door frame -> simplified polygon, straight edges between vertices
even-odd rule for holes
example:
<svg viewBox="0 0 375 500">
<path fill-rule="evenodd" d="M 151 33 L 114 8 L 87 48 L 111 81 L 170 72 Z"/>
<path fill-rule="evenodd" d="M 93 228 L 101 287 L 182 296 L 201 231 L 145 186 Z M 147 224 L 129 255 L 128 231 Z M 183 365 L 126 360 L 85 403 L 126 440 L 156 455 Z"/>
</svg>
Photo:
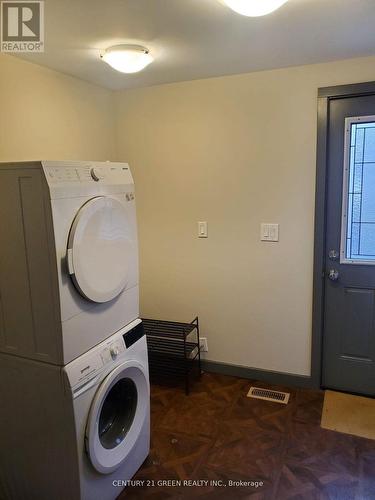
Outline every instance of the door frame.
<svg viewBox="0 0 375 500">
<path fill-rule="evenodd" d="M 318 116 L 317 139 L 317 155 L 315 201 L 314 245 L 313 298 L 312 339 L 311 366 L 311 382 L 314 388 L 320 388 L 322 384 L 322 366 L 324 323 L 324 307 L 326 240 L 326 218 L 327 184 L 328 138 L 329 112 L 330 101 L 337 99 L 375 95 L 375 82 L 365 82 L 367 83 L 352 84 L 320 88 L 318 90 Z"/>
</svg>

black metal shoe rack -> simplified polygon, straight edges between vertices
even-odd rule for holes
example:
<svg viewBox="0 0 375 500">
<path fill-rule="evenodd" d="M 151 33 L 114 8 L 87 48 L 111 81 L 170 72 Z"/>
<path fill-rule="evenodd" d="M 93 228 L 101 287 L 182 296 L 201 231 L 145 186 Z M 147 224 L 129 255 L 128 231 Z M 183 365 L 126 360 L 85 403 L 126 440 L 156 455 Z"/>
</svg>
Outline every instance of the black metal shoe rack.
<svg viewBox="0 0 375 500">
<path fill-rule="evenodd" d="M 197 316 L 191 323 L 186 323 L 148 319 L 142 319 L 144 329 L 147 339 L 149 361 L 150 381 L 157 383 L 167 383 L 172 384 L 176 381 L 183 381 L 185 386 L 185 391 L 188 396 L 190 385 L 190 379 L 194 371 L 197 370 L 200 377 L 201 372 L 201 364 L 199 330 L 199 320 Z"/>
</svg>

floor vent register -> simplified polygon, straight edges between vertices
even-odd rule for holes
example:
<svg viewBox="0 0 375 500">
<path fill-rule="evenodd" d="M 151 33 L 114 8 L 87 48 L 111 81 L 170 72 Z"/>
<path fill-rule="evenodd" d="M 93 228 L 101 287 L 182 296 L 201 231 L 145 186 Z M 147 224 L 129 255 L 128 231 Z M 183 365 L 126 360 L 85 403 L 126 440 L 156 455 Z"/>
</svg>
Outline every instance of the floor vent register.
<svg viewBox="0 0 375 500">
<path fill-rule="evenodd" d="M 290 396 L 290 393 L 288 393 L 267 389 L 255 387 L 251 387 L 247 395 L 247 396 L 251 398 L 264 400 L 284 404 L 288 404 Z"/>
</svg>

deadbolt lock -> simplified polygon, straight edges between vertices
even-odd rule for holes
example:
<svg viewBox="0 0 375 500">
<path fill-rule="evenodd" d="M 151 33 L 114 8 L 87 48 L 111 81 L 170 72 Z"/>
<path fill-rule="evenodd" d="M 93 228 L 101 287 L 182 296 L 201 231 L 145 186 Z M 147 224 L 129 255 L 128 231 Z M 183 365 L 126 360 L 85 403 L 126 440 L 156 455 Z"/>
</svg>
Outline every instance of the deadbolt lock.
<svg viewBox="0 0 375 500">
<path fill-rule="evenodd" d="M 339 257 L 339 252 L 336 250 L 330 250 L 329 253 L 329 259 L 332 260 L 337 260 Z"/>
</svg>

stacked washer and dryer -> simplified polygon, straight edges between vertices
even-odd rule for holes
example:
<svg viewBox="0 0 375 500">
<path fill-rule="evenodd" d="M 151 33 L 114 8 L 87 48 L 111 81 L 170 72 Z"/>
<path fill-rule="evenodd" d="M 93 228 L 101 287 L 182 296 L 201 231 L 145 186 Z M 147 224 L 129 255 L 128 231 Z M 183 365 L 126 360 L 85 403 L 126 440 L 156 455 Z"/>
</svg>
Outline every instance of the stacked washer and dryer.
<svg viewBox="0 0 375 500">
<path fill-rule="evenodd" d="M 147 347 L 139 314 L 138 253 L 134 185 L 129 166 L 123 163 L 97 162 L 28 162 L 0 164 L 0 499 L 112 499 L 118 496 L 126 481 L 131 478 L 149 454 L 150 418 Z"/>
</svg>

